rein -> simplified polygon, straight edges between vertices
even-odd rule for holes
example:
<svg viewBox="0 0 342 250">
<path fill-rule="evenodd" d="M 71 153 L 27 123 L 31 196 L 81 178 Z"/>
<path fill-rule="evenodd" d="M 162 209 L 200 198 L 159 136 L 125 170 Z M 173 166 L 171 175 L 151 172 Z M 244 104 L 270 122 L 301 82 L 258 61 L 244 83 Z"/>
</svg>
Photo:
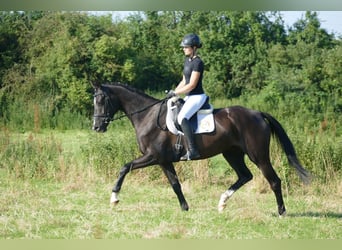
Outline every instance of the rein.
<svg viewBox="0 0 342 250">
<path fill-rule="evenodd" d="M 160 103 L 164 104 L 168 98 L 163 98 L 165 99 L 159 100 L 158 101 L 139 110 L 132 112 L 128 114 L 124 114 L 115 118 L 111 118 L 110 121 L 118 120 L 123 118 L 125 117 L 132 116 L 136 114 L 140 113 L 147 110 L 148 109 L 158 104 L 159 103 Z M 158 114 L 158 119 L 157 124 L 158 122 L 158 128 L 159 126 L 159 120 L 161 109 L 161 104 Z"/>
</svg>

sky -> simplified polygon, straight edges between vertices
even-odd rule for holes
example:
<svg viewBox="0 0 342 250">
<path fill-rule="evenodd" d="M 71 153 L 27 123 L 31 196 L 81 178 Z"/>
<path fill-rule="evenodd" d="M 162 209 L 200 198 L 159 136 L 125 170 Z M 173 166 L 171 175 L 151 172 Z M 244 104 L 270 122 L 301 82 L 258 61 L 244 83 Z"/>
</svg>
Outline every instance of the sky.
<svg viewBox="0 0 342 250">
<path fill-rule="evenodd" d="M 321 28 L 327 29 L 328 33 L 333 33 L 338 37 L 342 36 L 342 11 L 317 11 L 319 20 L 320 20 L 321 24 Z M 305 11 L 281 11 L 281 13 L 285 22 L 285 26 L 288 27 L 292 26 L 296 21 L 305 17 Z M 121 17 L 125 17 L 133 13 L 131 12 L 133 11 L 122 11 L 118 12 L 113 12 L 113 16 Z M 104 12 L 97 12 L 99 14 Z"/>
<path fill-rule="evenodd" d="M 321 24 L 321 28 L 322 28 L 326 29 L 329 33 L 333 33 L 337 36 L 342 36 L 342 11 L 317 11 L 318 16 L 318 20 L 319 18 Z M 305 11 L 281 11 L 286 26 L 292 26 L 296 21 L 305 17 Z"/>
</svg>

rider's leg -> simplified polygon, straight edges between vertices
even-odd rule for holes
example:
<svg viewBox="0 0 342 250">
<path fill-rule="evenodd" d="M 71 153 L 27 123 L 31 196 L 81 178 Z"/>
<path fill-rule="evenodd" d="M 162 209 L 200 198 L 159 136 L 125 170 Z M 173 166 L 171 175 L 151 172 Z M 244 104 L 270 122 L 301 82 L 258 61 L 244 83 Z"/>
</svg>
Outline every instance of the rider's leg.
<svg viewBox="0 0 342 250">
<path fill-rule="evenodd" d="M 188 146 L 188 150 L 186 154 L 181 157 L 180 160 L 189 160 L 198 159 L 200 156 L 199 152 L 198 152 L 194 137 L 194 136 L 190 123 L 188 119 L 185 118 L 182 120 L 181 127 L 185 137 L 186 142 Z"/>
<path fill-rule="evenodd" d="M 204 93 L 200 95 L 192 95 L 188 96 L 185 98 L 185 102 L 177 118 L 178 119 L 178 123 L 180 124 L 184 134 L 186 140 L 188 152 L 183 157 L 182 155 L 181 160 L 189 160 L 199 158 L 200 156 L 197 149 L 195 141 L 193 132 L 191 126 L 189 122 L 190 118 L 202 107 L 205 102 L 207 97 Z"/>
</svg>

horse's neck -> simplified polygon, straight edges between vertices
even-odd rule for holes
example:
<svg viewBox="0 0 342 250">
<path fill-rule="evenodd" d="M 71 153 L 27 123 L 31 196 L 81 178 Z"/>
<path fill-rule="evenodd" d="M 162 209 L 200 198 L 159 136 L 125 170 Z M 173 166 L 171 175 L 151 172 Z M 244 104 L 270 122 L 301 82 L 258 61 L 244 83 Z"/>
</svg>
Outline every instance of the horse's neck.
<svg viewBox="0 0 342 250">
<path fill-rule="evenodd" d="M 130 117 L 133 115 L 138 115 L 141 113 L 148 111 L 148 107 L 152 105 L 158 101 L 158 100 L 145 94 L 137 92 L 123 86 L 117 85 L 118 91 L 114 91 L 117 93 L 121 103 L 123 110 L 128 117 Z"/>
</svg>

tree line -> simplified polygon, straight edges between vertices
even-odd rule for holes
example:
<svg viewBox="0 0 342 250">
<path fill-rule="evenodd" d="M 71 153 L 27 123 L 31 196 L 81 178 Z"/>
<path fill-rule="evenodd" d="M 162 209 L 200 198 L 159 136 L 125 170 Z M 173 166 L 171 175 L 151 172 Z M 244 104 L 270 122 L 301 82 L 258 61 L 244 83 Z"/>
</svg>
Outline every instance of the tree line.
<svg viewBox="0 0 342 250">
<path fill-rule="evenodd" d="M 92 111 L 92 81 L 109 82 L 124 82 L 146 91 L 161 91 L 174 87 L 181 79 L 184 56 L 180 48 L 180 41 L 186 33 L 197 33 L 201 38 L 203 46 L 200 50 L 200 55 L 205 63 L 204 88 L 211 98 L 228 98 L 260 96 L 271 105 L 276 105 L 283 100 L 294 100 L 316 114 L 330 108 L 333 114 L 342 114 L 342 46 L 341 39 L 321 28 L 318 13 L 308 12 L 292 26 L 286 28 L 280 12 L 250 11 L 151 11 L 134 13 L 124 19 L 113 19 L 111 15 L 98 16 L 83 12 L 57 12 L 41 11 L 7 12 L 1 11 L 0 19 L 0 116 L 5 124 L 12 119 L 16 112 L 31 103 L 36 103 L 36 108 L 45 110 L 48 114 L 50 121 L 45 127 L 55 127 L 51 121 L 63 110 L 88 116 Z"/>
</svg>

